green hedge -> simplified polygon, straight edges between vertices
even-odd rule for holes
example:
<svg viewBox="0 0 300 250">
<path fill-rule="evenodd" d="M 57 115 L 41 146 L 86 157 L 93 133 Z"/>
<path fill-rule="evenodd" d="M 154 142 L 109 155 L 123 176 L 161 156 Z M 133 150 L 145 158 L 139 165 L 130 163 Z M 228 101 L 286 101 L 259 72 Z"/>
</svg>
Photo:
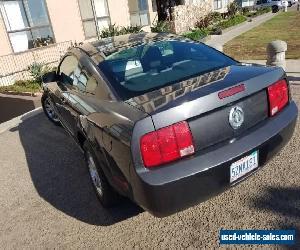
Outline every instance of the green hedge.
<svg viewBox="0 0 300 250">
<path fill-rule="evenodd" d="M 205 37 L 209 34 L 210 31 L 207 29 L 197 29 L 193 30 L 182 35 L 185 37 L 193 40 L 195 40 L 197 41 Z"/>
<path fill-rule="evenodd" d="M 208 28 L 202 29 L 196 29 L 191 31 L 184 34 L 182 35 L 185 37 L 194 40 L 198 41 L 203 38 L 212 33 L 213 33 L 214 30 L 222 30 L 236 25 L 242 23 L 246 21 L 248 19 L 244 16 L 242 15 L 238 15 L 222 21 Z"/>
<path fill-rule="evenodd" d="M 233 17 L 232 17 L 227 20 L 221 21 L 221 22 L 217 24 L 217 28 L 223 29 L 222 30 L 236 25 L 242 23 L 246 21 L 248 19 L 245 16 L 241 15 L 237 15 Z"/>
</svg>

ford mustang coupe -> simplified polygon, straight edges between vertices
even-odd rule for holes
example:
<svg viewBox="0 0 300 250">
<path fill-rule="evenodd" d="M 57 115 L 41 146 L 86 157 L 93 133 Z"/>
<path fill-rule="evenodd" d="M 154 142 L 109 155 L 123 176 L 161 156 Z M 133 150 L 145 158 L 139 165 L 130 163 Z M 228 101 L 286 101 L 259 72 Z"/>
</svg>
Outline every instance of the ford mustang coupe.
<svg viewBox="0 0 300 250">
<path fill-rule="evenodd" d="M 294 131 L 298 113 L 297 107 L 291 98 L 289 83 L 283 68 L 243 64 L 206 45 L 168 34 L 141 33 L 116 37 L 94 42 L 71 48 L 62 59 L 57 71 L 48 73 L 43 77 L 44 87 L 42 102 L 45 113 L 52 122 L 63 127 L 73 137 L 84 153 L 92 183 L 99 199 L 105 207 L 111 206 L 121 195 L 129 198 L 154 215 L 160 217 L 166 216 L 199 203 L 235 185 L 255 172 L 276 154 L 290 139 Z"/>
</svg>

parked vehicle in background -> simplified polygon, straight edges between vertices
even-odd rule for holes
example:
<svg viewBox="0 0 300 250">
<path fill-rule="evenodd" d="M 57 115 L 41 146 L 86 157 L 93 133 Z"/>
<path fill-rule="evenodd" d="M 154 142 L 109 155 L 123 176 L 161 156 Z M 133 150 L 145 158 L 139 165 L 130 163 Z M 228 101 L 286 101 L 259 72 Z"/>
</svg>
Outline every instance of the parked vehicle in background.
<svg viewBox="0 0 300 250">
<path fill-rule="evenodd" d="M 49 73 L 44 76 L 44 93 L 42 100 L 45 113 L 55 124 L 61 124 L 83 150 L 93 186 L 103 206 L 111 206 L 119 195 L 126 196 L 146 210 L 159 217 L 166 216 L 199 203 L 239 183 L 262 167 L 290 140 L 295 128 L 298 112 L 296 104 L 291 98 L 289 83 L 283 68 L 243 64 L 204 44 L 191 41 L 175 35 L 143 33 L 132 35 L 127 35 L 85 44 L 71 49 L 63 58 L 56 72 Z"/>
<path fill-rule="evenodd" d="M 270 7 L 272 8 L 272 12 L 275 13 L 284 8 L 285 4 L 286 1 L 284 0 L 285 1 L 277 0 L 258 0 L 256 4 L 258 8 L 259 7 Z"/>
<path fill-rule="evenodd" d="M 297 3 L 299 2 L 296 0 L 289 0 L 288 2 L 288 6 L 291 7 Z"/>
</svg>

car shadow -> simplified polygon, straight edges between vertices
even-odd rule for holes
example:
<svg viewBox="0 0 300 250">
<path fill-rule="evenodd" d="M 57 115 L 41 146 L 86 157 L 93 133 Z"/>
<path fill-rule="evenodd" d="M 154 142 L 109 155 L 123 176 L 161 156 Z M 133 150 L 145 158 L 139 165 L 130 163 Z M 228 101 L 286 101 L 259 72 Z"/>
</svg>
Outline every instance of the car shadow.
<svg viewBox="0 0 300 250">
<path fill-rule="evenodd" d="M 36 108 L 35 102 L 32 100 L 23 98 L 19 98 L 15 96 L 9 97 L 4 95 L 0 95 L 0 123 L 2 123 L 32 110 Z"/>
<path fill-rule="evenodd" d="M 261 195 L 257 198 L 250 200 L 250 206 L 262 211 L 266 212 L 270 212 L 278 216 L 281 219 L 271 223 L 271 227 L 274 229 L 296 229 L 296 235 L 295 244 L 290 246 L 280 246 L 281 248 L 288 249 L 300 249 L 300 188 L 296 187 L 290 188 L 276 187 L 269 187 L 262 192 Z"/>
<path fill-rule="evenodd" d="M 21 142 L 25 152 L 28 166 L 32 181 L 39 195 L 52 206 L 66 214 L 86 223 L 94 225 L 108 226 L 139 214 L 144 211 L 132 202 L 125 198 L 117 205 L 110 209 L 104 209 L 98 200 L 91 184 L 87 169 L 84 160 L 82 152 L 73 141 L 66 133 L 63 128 L 53 125 L 42 113 L 28 119 L 15 128 L 10 131 L 18 130 Z"/>
</svg>

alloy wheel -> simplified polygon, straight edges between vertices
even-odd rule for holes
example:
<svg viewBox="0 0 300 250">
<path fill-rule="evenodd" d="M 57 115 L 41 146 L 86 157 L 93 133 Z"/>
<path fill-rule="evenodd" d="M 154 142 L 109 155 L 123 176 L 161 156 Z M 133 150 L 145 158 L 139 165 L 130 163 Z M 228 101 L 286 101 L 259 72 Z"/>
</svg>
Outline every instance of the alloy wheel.
<svg viewBox="0 0 300 250">
<path fill-rule="evenodd" d="M 44 102 L 44 106 L 48 116 L 55 122 L 59 122 L 59 120 L 55 112 L 52 107 L 51 102 L 49 98 L 50 97 L 47 97 Z"/>
<path fill-rule="evenodd" d="M 90 154 L 89 152 L 88 154 L 88 165 L 90 176 L 92 180 L 94 186 L 99 196 L 103 196 L 102 182 L 100 176 L 99 176 L 97 168 L 93 158 Z"/>
</svg>

